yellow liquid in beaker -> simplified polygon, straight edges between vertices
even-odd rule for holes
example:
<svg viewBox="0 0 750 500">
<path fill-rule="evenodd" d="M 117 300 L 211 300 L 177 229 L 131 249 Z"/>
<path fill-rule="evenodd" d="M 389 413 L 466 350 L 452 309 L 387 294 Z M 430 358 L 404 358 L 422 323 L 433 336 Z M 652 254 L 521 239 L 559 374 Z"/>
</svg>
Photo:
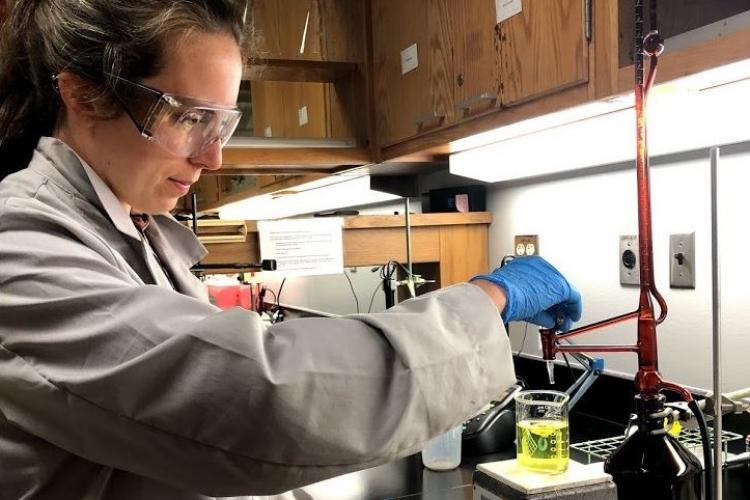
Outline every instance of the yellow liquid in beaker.
<svg viewBox="0 0 750 500">
<path fill-rule="evenodd" d="M 517 454 L 517 461 L 520 466 L 529 470 L 554 474 L 566 471 L 569 463 L 569 425 L 567 421 L 534 420 L 524 420 L 516 424 Z"/>
</svg>

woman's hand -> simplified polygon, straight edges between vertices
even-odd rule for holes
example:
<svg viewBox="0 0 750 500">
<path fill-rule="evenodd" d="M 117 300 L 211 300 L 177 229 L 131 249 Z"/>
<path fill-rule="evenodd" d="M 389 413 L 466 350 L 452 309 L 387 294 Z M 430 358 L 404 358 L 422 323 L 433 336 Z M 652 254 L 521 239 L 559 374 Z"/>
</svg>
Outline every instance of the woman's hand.
<svg viewBox="0 0 750 500">
<path fill-rule="evenodd" d="M 539 256 L 517 257 L 504 266 L 496 269 L 491 273 L 474 277 L 470 282 L 483 288 L 497 304 L 505 322 L 522 320 L 530 322 L 546 328 L 556 328 L 562 331 L 568 331 L 576 321 L 580 320 L 582 313 L 582 305 L 581 296 L 577 289 L 572 285 L 550 264 Z"/>
</svg>

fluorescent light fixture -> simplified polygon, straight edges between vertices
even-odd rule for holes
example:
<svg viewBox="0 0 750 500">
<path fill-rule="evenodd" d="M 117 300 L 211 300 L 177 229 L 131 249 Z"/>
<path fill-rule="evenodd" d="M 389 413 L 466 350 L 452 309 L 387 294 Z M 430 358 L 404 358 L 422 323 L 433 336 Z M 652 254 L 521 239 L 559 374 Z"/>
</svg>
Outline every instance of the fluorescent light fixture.
<svg viewBox="0 0 750 500">
<path fill-rule="evenodd" d="M 450 173 L 488 182 L 498 182 L 635 160 L 635 119 L 632 95 L 627 98 L 589 104 L 516 124 L 470 138 L 462 142 L 459 147 L 485 141 L 483 145 L 452 154 L 450 158 Z M 649 152 L 655 156 L 750 140 L 750 59 L 711 70 L 679 80 L 656 86 L 650 95 L 648 104 Z M 488 137 L 501 138 L 490 144 L 485 143 Z"/>
<path fill-rule="evenodd" d="M 353 176 L 334 175 L 282 191 L 253 197 L 223 206 L 219 210 L 219 219 L 236 220 L 272 220 L 317 212 L 371 204 L 399 199 L 399 196 L 370 189 L 370 175 Z"/>
</svg>

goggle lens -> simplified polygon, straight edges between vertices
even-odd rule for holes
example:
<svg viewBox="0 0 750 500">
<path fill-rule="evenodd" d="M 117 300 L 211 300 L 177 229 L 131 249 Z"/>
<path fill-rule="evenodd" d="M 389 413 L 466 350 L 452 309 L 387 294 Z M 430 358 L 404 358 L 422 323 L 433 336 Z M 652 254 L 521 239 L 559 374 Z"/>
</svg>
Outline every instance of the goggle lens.
<svg viewBox="0 0 750 500">
<path fill-rule="evenodd" d="M 192 158 L 198 156 L 216 142 L 221 148 L 226 144 L 236 130 L 242 115 L 238 109 L 215 106 L 200 100 L 168 94 L 151 87 L 119 77 L 115 77 L 118 84 L 116 95 L 143 136 L 154 142 L 170 153 L 182 158 Z"/>
<path fill-rule="evenodd" d="M 180 157 L 191 158 L 199 155 L 214 143 L 218 143 L 220 147 L 224 146 L 232 136 L 238 125 L 241 117 L 241 111 L 199 107 L 177 110 L 171 107 L 164 106 L 155 116 L 148 128 L 149 138 L 169 152 Z"/>
</svg>

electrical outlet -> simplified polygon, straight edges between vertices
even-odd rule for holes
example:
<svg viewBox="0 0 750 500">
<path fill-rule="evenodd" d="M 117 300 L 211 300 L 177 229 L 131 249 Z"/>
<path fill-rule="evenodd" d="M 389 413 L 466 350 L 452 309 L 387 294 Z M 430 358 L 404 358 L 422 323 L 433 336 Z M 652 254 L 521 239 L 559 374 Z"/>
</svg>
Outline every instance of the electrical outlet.
<svg viewBox="0 0 750 500">
<path fill-rule="evenodd" d="M 639 249 L 638 246 L 638 237 L 635 235 L 625 235 L 620 236 L 619 253 L 619 257 L 620 285 L 640 285 Z"/>
<path fill-rule="evenodd" d="M 687 234 L 674 234 L 670 235 L 670 288 L 678 288 L 695 289 L 695 233 Z"/>
<path fill-rule="evenodd" d="M 539 255 L 539 241 L 538 235 L 516 235 L 514 240 L 515 242 L 515 255 L 521 256 Z"/>
</svg>

